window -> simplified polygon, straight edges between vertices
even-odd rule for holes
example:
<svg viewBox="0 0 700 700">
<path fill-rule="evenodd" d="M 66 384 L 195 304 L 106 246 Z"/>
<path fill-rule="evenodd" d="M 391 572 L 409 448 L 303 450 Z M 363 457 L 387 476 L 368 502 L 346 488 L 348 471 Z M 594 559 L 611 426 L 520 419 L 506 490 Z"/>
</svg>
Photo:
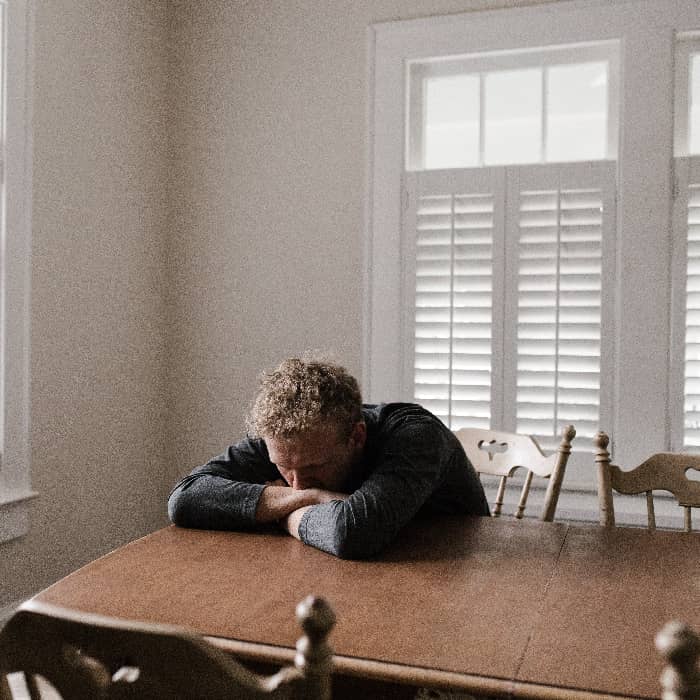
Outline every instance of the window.
<svg viewBox="0 0 700 700">
<path fill-rule="evenodd" d="M 675 368 L 685 349 L 685 285 L 680 295 L 677 282 L 678 237 L 670 235 L 672 211 L 676 212 L 683 187 L 676 159 L 676 186 L 672 188 L 673 132 L 682 117 L 674 103 L 674 77 L 680 70 L 675 47 L 686 34 L 700 30 L 700 5 L 690 0 L 620 3 L 569 2 L 374 25 L 369 32 L 372 78 L 370 90 L 370 199 L 368 214 L 366 314 L 363 385 L 370 400 L 420 400 L 455 428 L 466 424 L 535 433 L 552 441 L 564 423 L 573 422 L 579 434 L 573 446 L 581 451 L 570 462 L 563 488 L 581 501 L 595 492 L 595 468 L 588 441 L 599 428 L 612 435 L 615 461 L 631 465 L 672 446 L 674 431 L 683 426 L 684 374 Z M 686 150 L 700 143 L 697 54 L 688 48 Z M 686 238 L 697 213 L 688 194 L 683 228 Z M 595 506 L 575 506 L 570 514 L 596 518 Z M 683 340 L 675 329 L 682 316 Z"/>
<path fill-rule="evenodd" d="M 674 149 L 674 205 L 673 228 L 675 246 L 673 256 L 675 288 L 674 339 L 676 343 L 672 375 L 678 394 L 683 397 L 683 405 L 676 407 L 672 445 L 674 449 L 696 451 L 700 449 L 700 35 L 693 33 L 678 35 L 676 47 L 676 80 L 675 85 L 676 115 Z"/>
<path fill-rule="evenodd" d="M 603 314 L 611 315 L 612 306 L 602 307 L 603 247 L 614 240 L 615 163 L 593 164 L 616 156 L 617 94 L 617 42 L 603 44 L 493 53 L 410 63 L 408 69 L 409 91 L 407 169 L 404 185 L 410 205 L 403 220 L 405 259 L 416 263 L 406 276 L 405 307 L 414 306 L 414 333 L 405 343 L 414 347 L 412 399 L 431 409 L 450 427 L 507 427 L 537 436 L 545 444 L 557 444 L 562 424 L 575 423 L 580 439 L 592 438 L 598 428 L 601 393 L 600 374 Z"/>
<path fill-rule="evenodd" d="M 24 534 L 28 528 L 27 500 L 33 496 L 29 480 L 29 284 L 31 172 L 31 7 L 27 0 L 0 0 L 2 82 L 1 121 L 2 126 L 0 156 L 2 176 L 0 270 L 0 505 L 0 542 Z"/>
<path fill-rule="evenodd" d="M 411 61 L 407 69 L 409 88 L 407 170 L 473 167 L 525 163 L 585 161 L 616 157 L 618 122 L 618 42 L 606 43 L 561 47 L 544 47 L 539 50 L 492 52 L 464 57 L 442 57 L 438 60 Z"/>
</svg>

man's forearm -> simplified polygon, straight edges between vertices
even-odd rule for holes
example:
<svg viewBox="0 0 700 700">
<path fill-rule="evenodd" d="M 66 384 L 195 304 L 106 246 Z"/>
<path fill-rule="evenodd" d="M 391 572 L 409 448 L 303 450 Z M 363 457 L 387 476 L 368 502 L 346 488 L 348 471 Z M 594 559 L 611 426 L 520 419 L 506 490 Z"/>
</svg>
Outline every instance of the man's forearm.
<svg viewBox="0 0 700 700">
<path fill-rule="evenodd" d="M 281 527 L 282 527 L 291 535 L 297 539 L 301 539 L 299 532 L 299 526 L 304 515 L 312 506 L 306 506 L 293 511 L 279 521 Z"/>
</svg>

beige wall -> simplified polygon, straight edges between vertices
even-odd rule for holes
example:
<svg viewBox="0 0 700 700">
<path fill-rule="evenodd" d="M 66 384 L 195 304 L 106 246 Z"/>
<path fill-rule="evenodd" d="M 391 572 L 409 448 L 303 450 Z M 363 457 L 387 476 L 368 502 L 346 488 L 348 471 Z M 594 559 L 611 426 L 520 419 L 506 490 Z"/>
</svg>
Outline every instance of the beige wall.
<svg viewBox="0 0 700 700">
<path fill-rule="evenodd" d="M 165 461 L 163 454 L 165 418 L 164 349 L 166 315 L 163 298 L 165 217 L 167 213 L 165 144 L 166 6 L 137 0 L 41 0 L 36 3 L 34 102 L 34 158 L 31 350 L 31 436 L 32 486 L 41 494 L 32 502 L 30 535 L 0 546 L 0 604 L 28 595 L 89 560 L 164 523 Z"/>
<path fill-rule="evenodd" d="M 370 23 L 537 2 L 528 1 L 444 0 L 253 0 L 245 2 L 183 0 L 177 4 L 179 74 L 185 87 L 181 97 L 175 151 L 182 156 L 171 250 L 178 338 L 171 377 L 176 472 L 182 473 L 237 436 L 260 369 L 307 348 L 332 350 L 358 375 L 361 369 L 364 211 L 366 186 L 367 28 Z"/>
<path fill-rule="evenodd" d="M 35 94 L 31 432 L 33 484 L 40 495 L 33 503 L 29 536 L 0 546 L 0 606 L 37 590 L 98 555 L 164 523 L 165 496 L 173 480 L 237 436 L 260 369 L 307 348 L 331 349 L 357 374 L 361 369 L 362 263 L 366 154 L 366 27 L 373 22 L 536 2 L 529 0 L 322 0 L 36 0 Z"/>
</svg>

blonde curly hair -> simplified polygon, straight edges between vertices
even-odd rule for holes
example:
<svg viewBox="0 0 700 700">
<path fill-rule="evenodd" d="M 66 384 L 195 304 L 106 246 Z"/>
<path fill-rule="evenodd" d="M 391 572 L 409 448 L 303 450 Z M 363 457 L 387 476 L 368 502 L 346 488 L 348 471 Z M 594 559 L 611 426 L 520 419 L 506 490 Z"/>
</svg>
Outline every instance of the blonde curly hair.
<svg viewBox="0 0 700 700">
<path fill-rule="evenodd" d="M 262 437 L 288 439 L 320 426 L 332 424 L 338 427 L 340 439 L 347 439 L 356 423 L 362 420 L 362 398 L 357 380 L 343 367 L 335 363 L 321 359 L 291 358 L 285 360 L 274 370 L 262 373 L 259 391 L 253 403 L 247 422 L 250 437 Z"/>
</svg>

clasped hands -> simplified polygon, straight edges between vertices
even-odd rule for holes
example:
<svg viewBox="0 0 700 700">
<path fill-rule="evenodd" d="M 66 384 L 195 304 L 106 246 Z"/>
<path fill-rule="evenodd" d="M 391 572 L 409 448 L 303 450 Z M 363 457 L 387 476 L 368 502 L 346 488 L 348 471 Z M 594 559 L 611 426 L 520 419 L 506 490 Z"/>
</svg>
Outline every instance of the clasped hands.
<svg viewBox="0 0 700 700">
<path fill-rule="evenodd" d="M 267 482 L 259 500 L 256 511 L 256 521 L 261 522 L 278 522 L 280 526 L 295 538 L 299 539 L 298 528 L 304 513 L 312 506 L 336 500 L 345 500 L 349 495 L 316 487 L 305 489 L 293 489 L 282 479 L 276 480 Z"/>
</svg>

